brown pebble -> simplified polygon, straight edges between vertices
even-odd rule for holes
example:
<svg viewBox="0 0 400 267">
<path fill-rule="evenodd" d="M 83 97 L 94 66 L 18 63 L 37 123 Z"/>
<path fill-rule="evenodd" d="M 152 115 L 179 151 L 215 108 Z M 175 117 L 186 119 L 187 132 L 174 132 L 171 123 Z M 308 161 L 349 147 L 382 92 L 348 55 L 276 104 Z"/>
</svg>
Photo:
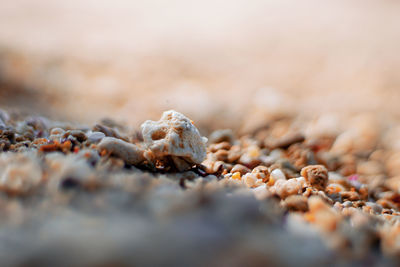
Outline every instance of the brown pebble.
<svg viewBox="0 0 400 267">
<path fill-rule="evenodd" d="M 308 205 L 307 198 L 303 196 L 299 195 L 290 195 L 292 196 L 288 196 L 285 200 L 286 207 L 291 211 L 299 211 L 304 212 L 308 211 Z"/>
<path fill-rule="evenodd" d="M 396 209 L 396 207 L 395 202 L 394 204 L 391 200 L 385 199 L 380 199 L 376 201 L 376 203 L 381 205 L 384 209 Z"/>
<path fill-rule="evenodd" d="M 268 168 L 265 166 L 260 165 L 260 166 L 255 167 L 252 171 L 253 175 L 254 173 L 258 179 L 262 179 L 264 183 L 268 182 L 270 175 Z"/>
<path fill-rule="evenodd" d="M 229 163 L 233 163 L 239 160 L 241 156 L 241 153 L 238 151 L 231 151 L 233 150 L 229 151 L 228 157 L 228 161 Z"/>
<path fill-rule="evenodd" d="M 356 192 L 351 191 L 347 191 L 345 192 L 341 192 L 340 194 L 342 198 L 343 201 L 347 200 L 348 201 L 355 201 L 360 200 L 360 197 L 358 193 Z"/>
<path fill-rule="evenodd" d="M 229 152 L 228 151 L 224 149 L 221 149 L 219 150 L 215 153 L 213 154 L 216 156 L 217 160 L 226 162 L 228 160 L 228 156 Z"/>
<path fill-rule="evenodd" d="M 301 170 L 301 174 L 306 180 L 309 183 L 316 189 L 324 191 L 327 185 L 328 181 L 328 172 L 325 166 L 321 165 L 311 165 L 306 167 L 305 167 Z"/>
<path fill-rule="evenodd" d="M 278 139 L 273 141 L 274 142 L 266 142 L 265 146 L 271 149 L 282 148 L 287 148 L 293 144 L 302 142 L 306 139 L 305 138 L 302 134 L 298 133 L 291 133 L 286 135 L 285 135 Z"/>
<path fill-rule="evenodd" d="M 243 175 L 247 173 L 251 172 L 251 170 L 245 166 L 240 164 L 236 164 L 236 166 L 235 164 L 231 170 L 231 173 L 240 172 L 241 175 Z"/>
<path fill-rule="evenodd" d="M 232 143 L 234 139 L 234 134 L 232 130 L 228 129 L 223 129 L 221 130 L 217 130 L 212 133 L 211 134 L 209 137 L 209 143 L 214 144 L 212 143 L 216 143 L 225 142 Z"/>
<path fill-rule="evenodd" d="M 224 171 L 228 171 L 233 168 L 231 164 L 224 163 L 226 162 L 221 161 L 211 162 L 212 161 L 203 163 L 205 168 L 206 173 L 209 174 L 223 173 Z"/>
<path fill-rule="evenodd" d="M 65 139 L 66 138 L 70 135 L 76 138 L 79 142 L 83 142 L 87 140 L 87 137 L 85 133 L 79 130 L 70 130 L 72 131 L 67 131 L 64 135 Z"/>
<path fill-rule="evenodd" d="M 225 150 L 230 150 L 231 146 L 232 145 L 228 142 L 219 142 L 221 143 L 212 144 L 209 146 L 209 150 L 212 152 L 217 152 L 217 151 L 222 149 Z"/>
</svg>

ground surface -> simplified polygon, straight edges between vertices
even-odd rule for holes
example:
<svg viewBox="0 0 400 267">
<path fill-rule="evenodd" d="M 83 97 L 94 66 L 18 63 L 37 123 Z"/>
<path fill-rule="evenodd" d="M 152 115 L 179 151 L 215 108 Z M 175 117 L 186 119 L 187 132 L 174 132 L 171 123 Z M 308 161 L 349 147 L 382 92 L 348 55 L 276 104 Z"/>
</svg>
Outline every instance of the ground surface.
<svg viewBox="0 0 400 267">
<path fill-rule="evenodd" d="M 6 111 L 0 113 L 0 254 L 2 265 L 30 266 L 127 265 L 221 266 L 266 265 L 397 265 L 400 253 L 399 209 L 400 205 L 400 135 L 398 103 L 400 99 L 399 6 L 398 1 L 251 1 L 144 1 L 0 1 L 0 108 Z M 167 160 L 158 162 L 156 167 L 146 163 L 131 164 L 122 156 L 100 148 L 93 132 L 101 132 L 136 145 L 141 144 L 140 125 L 146 119 L 158 119 L 163 111 L 174 108 L 191 118 L 202 135 L 209 138 L 205 162 L 181 173 Z M 308 166 L 318 168 L 318 175 L 301 171 Z M 232 130 L 213 133 L 217 129 Z M 50 135 L 53 130 L 64 133 Z"/>
</svg>

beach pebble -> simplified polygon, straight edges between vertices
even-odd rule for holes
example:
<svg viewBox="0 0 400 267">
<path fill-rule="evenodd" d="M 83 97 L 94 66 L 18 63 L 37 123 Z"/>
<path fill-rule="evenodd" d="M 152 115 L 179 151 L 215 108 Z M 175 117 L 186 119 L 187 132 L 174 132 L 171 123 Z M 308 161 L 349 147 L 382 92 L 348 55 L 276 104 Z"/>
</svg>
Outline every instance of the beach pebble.
<svg viewBox="0 0 400 267">
<path fill-rule="evenodd" d="M 64 133 L 65 135 L 65 130 L 61 128 L 57 127 L 55 128 L 53 128 L 50 132 L 50 134 L 49 139 L 51 140 L 60 142 L 60 141 L 63 137 Z"/>
<path fill-rule="evenodd" d="M 301 174 L 310 185 L 319 190 L 325 190 L 326 187 L 328 182 L 328 172 L 324 165 L 311 165 L 306 167 L 305 167 L 301 170 Z"/>
<path fill-rule="evenodd" d="M 19 154 L 9 153 L 4 153 L 0 155 L 0 190 L 13 194 L 23 194 L 27 193 L 34 188 L 40 184 L 42 177 L 42 172 L 40 164 L 35 156 L 31 153 L 23 153 Z"/>
<path fill-rule="evenodd" d="M 307 198 L 303 196 L 299 195 L 292 195 L 288 197 L 285 200 L 286 207 L 291 211 L 300 211 L 304 212 L 308 211 L 308 205 Z"/>
<path fill-rule="evenodd" d="M 261 185 L 253 189 L 252 190 L 252 191 L 257 199 L 261 200 L 266 198 L 270 196 L 271 194 L 269 190 L 267 189 L 265 185 Z"/>
<path fill-rule="evenodd" d="M 61 128 L 57 127 L 55 128 L 54 128 L 50 131 L 50 135 L 63 135 L 65 132 L 65 130 Z"/>
<path fill-rule="evenodd" d="M 102 139 L 106 137 L 106 135 L 102 132 L 90 132 L 87 136 L 87 140 L 91 143 L 97 143 L 101 141 Z"/>
<path fill-rule="evenodd" d="M 287 197 L 291 195 L 300 194 L 302 191 L 303 186 L 304 182 L 302 179 L 294 178 L 292 179 L 286 180 L 280 179 L 276 181 L 274 185 L 269 189 L 274 193 L 275 193 L 281 197 L 281 199 L 285 199 Z"/>
<path fill-rule="evenodd" d="M 236 166 L 235 164 L 231 170 L 231 173 L 238 172 L 240 172 L 241 175 L 243 175 L 247 173 L 251 172 L 251 170 L 245 166 L 240 164 L 236 164 Z"/>
<path fill-rule="evenodd" d="M 270 174 L 268 168 L 260 165 L 261 166 L 258 166 L 252 170 L 252 174 L 253 174 L 258 178 L 256 179 L 261 179 L 265 182 L 268 182 Z"/>
<path fill-rule="evenodd" d="M 248 173 L 246 174 L 242 177 L 242 179 L 243 181 L 247 187 L 253 187 L 255 186 L 257 182 L 257 178 L 254 174 Z"/>
<path fill-rule="evenodd" d="M 367 202 L 366 201 L 365 206 L 371 207 L 372 211 L 377 214 L 380 214 L 381 213 L 383 208 L 382 207 L 382 206 L 376 203 L 372 202 Z"/>
<path fill-rule="evenodd" d="M 321 230 L 325 232 L 334 232 L 337 227 L 338 221 L 340 218 L 337 213 L 335 209 L 331 207 L 322 199 L 318 196 L 311 196 L 308 200 L 309 213 L 306 214 L 306 218 L 308 218 L 313 223 Z"/>
<path fill-rule="evenodd" d="M 135 145 L 116 138 L 110 137 L 104 137 L 98 145 L 98 149 L 101 151 L 105 150 L 113 156 L 115 156 L 121 159 L 125 162 L 129 164 L 135 165 L 141 163 L 145 160 L 143 152 L 139 147 Z"/>
<path fill-rule="evenodd" d="M 69 130 L 71 131 L 67 131 L 64 135 L 64 137 L 73 136 L 77 141 L 82 142 L 86 141 L 87 140 L 87 136 L 86 135 L 83 131 L 79 130 Z"/>
<path fill-rule="evenodd" d="M 141 126 L 145 146 L 153 153 L 149 154 L 150 160 L 161 159 L 170 155 L 177 166 L 178 170 L 182 171 L 189 166 L 202 163 L 206 156 L 206 148 L 207 138 L 201 136 L 199 132 L 192 122 L 182 114 L 175 111 L 172 110 L 164 112 L 159 121 L 154 121 L 146 120 Z"/>
<path fill-rule="evenodd" d="M 211 144 L 217 143 L 224 142 L 232 143 L 234 139 L 234 134 L 232 130 L 230 129 L 220 129 L 222 130 L 217 130 L 211 133 L 210 137 L 209 135 L 209 141 L 207 141 Z"/>
<path fill-rule="evenodd" d="M 270 177 L 274 179 L 273 180 L 277 181 L 278 180 L 286 180 L 286 177 L 284 173 L 279 169 L 276 169 L 271 172 Z"/>
</svg>

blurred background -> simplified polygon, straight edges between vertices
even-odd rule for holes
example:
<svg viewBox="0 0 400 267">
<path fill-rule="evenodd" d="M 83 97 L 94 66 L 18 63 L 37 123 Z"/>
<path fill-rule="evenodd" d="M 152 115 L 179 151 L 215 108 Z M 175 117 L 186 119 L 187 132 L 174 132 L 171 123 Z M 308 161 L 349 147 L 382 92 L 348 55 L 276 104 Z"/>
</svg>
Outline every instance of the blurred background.
<svg viewBox="0 0 400 267">
<path fill-rule="evenodd" d="M 158 119 L 162 111 L 173 108 L 186 114 L 198 123 L 212 128 L 239 127 L 248 121 L 272 114 L 290 113 L 312 118 L 321 114 L 338 114 L 345 117 L 364 112 L 397 118 L 400 114 L 398 106 L 400 99 L 400 1 L 391 0 L 338 0 L 332 1 L 310 0 L 303 1 L 287 0 L 208 0 L 198 1 L 178 0 L 114 1 L 98 0 L 35 0 L 0 0 L 0 107 L 11 110 L 22 110 L 30 114 L 39 114 L 55 119 L 94 123 L 105 116 L 137 126 L 145 119 Z"/>
</svg>

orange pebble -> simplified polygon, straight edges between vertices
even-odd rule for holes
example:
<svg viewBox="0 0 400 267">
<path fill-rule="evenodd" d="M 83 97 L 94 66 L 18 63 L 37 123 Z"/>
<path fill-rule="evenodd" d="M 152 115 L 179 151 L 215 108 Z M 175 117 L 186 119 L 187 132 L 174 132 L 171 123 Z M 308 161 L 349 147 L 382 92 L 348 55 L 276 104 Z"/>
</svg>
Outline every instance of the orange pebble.
<svg viewBox="0 0 400 267">
<path fill-rule="evenodd" d="M 312 223 L 316 221 L 316 219 L 314 215 L 315 214 L 310 213 L 306 213 L 304 216 L 305 220 Z"/>
<path fill-rule="evenodd" d="M 273 186 L 275 183 L 275 181 L 271 176 L 267 184 L 269 186 Z"/>
<path fill-rule="evenodd" d="M 103 150 L 102 150 L 100 154 L 102 157 L 106 156 L 107 152 L 105 149 Z"/>
<path fill-rule="evenodd" d="M 233 172 L 232 179 L 241 180 L 241 176 L 240 172 L 235 172 L 234 174 Z"/>
</svg>

